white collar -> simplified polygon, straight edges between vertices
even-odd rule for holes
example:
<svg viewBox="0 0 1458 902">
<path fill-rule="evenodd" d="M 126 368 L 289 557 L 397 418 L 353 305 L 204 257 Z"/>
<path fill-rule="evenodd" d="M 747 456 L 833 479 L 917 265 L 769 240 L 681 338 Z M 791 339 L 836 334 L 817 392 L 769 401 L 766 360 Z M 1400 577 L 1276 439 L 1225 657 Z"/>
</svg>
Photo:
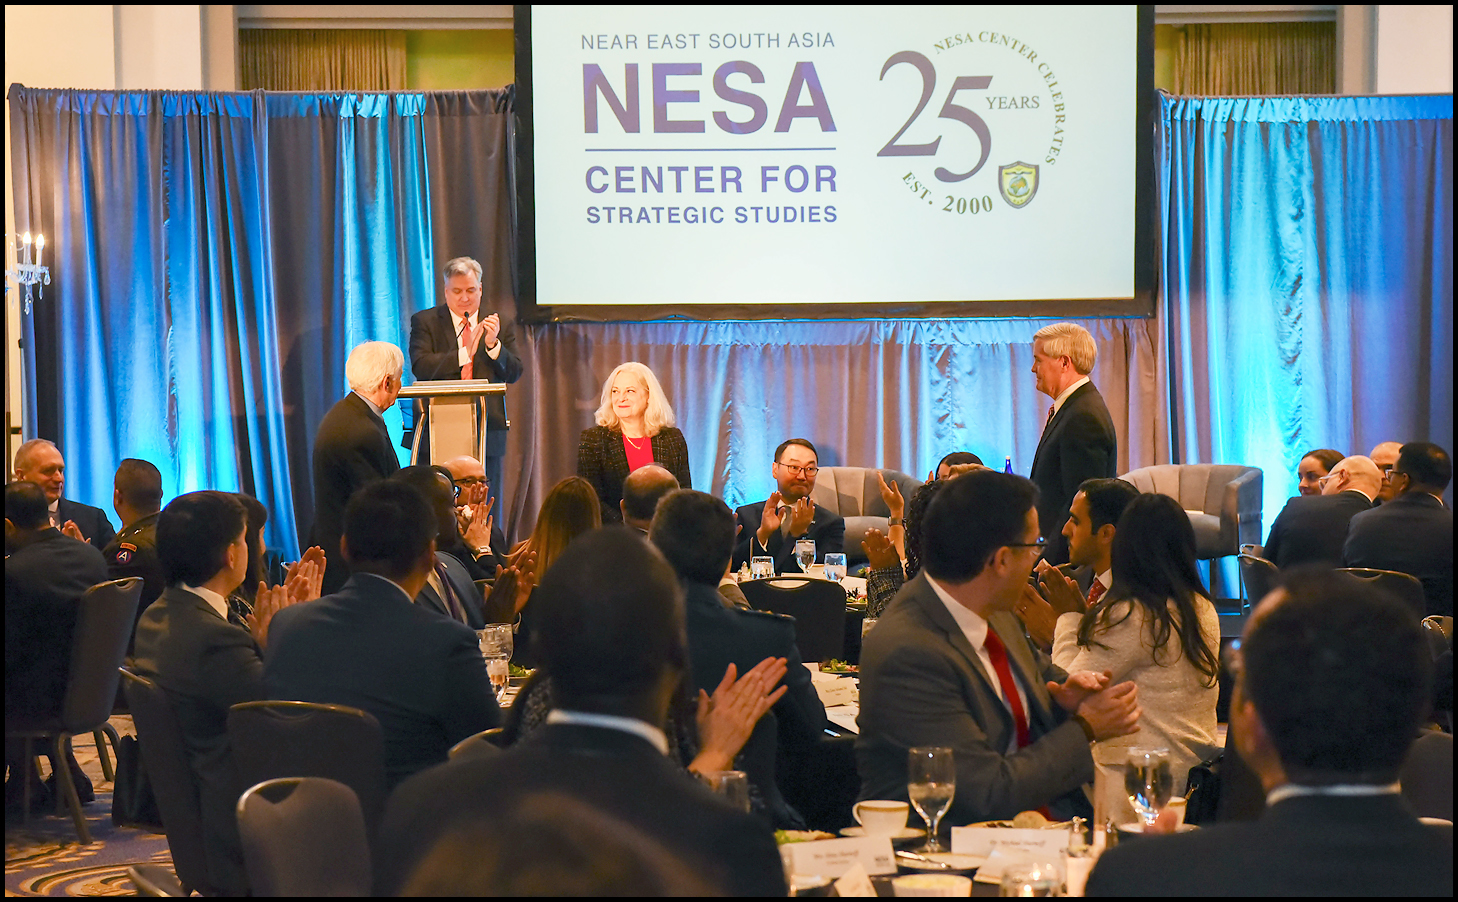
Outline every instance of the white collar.
<svg viewBox="0 0 1458 902">
<path fill-rule="evenodd" d="M 1104 587 L 1105 593 L 1112 587 L 1112 572 L 1111 568 L 1096 575 L 1095 580 Z M 1089 589 L 1092 590 L 1092 584 Z"/>
<path fill-rule="evenodd" d="M 196 595 L 206 601 L 213 610 L 224 620 L 228 620 L 228 609 L 225 597 L 207 588 L 192 586 L 185 583 L 179 583 L 180 588 Z"/>
<path fill-rule="evenodd" d="M 1055 413 L 1059 411 L 1069 396 L 1080 387 L 1090 381 L 1089 376 L 1083 376 L 1072 384 L 1064 389 L 1057 397 L 1054 402 L 1054 409 Z"/>
<path fill-rule="evenodd" d="M 358 391 L 353 392 L 358 395 L 368 406 L 373 413 L 382 419 L 383 417 L 383 408 L 379 407 L 375 403 Z"/>
<path fill-rule="evenodd" d="M 1318 786 L 1310 786 L 1288 783 L 1275 788 L 1267 794 L 1266 801 L 1268 807 L 1288 798 L 1310 796 L 1343 797 L 1357 797 L 1396 794 L 1401 792 L 1400 782 L 1383 785 L 1373 784 L 1337 784 Z"/>
<path fill-rule="evenodd" d="M 409 603 L 413 603 L 414 599 L 408 594 L 404 588 L 394 581 L 380 575 L 361 571 L 355 571 L 351 576 L 360 577 L 368 577 L 383 581 L 396 588 L 404 599 Z M 435 573 L 432 568 L 432 575 Z"/>
<path fill-rule="evenodd" d="M 52 514 L 58 514 L 59 498 L 54 501 L 50 502 L 48 506 L 48 511 Z"/>
<path fill-rule="evenodd" d="M 464 323 L 470 322 L 473 327 L 480 318 L 480 309 L 478 305 L 477 310 L 468 316 L 459 316 L 453 311 L 449 310 L 453 325 L 454 334 L 459 337 L 461 331 Z"/>
<path fill-rule="evenodd" d="M 939 582 L 928 575 L 926 580 L 938 597 L 944 604 L 974 649 L 980 652 L 986 641 L 986 635 L 989 628 L 988 621 L 975 612 L 959 603 Z"/>
<path fill-rule="evenodd" d="M 663 730 L 636 718 L 587 712 L 565 710 L 558 708 L 547 714 L 546 723 L 587 726 L 621 731 L 638 736 L 651 744 L 663 755 L 668 755 L 668 743 Z"/>
</svg>

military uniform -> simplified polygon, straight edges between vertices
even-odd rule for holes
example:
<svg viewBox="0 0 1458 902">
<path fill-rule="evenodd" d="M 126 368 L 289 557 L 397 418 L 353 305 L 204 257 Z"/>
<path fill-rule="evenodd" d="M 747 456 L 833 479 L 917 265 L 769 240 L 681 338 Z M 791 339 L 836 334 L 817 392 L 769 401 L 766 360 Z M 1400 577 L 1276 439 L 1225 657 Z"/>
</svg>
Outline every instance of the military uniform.
<svg viewBox="0 0 1458 902">
<path fill-rule="evenodd" d="M 136 614 L 138 622 L 147 607 L 159 597 L 165 587 L 166 581 L 156 549 L 156 527 L 160 512 L 145 516 L 126 527 L 104 548 L 103 555 L 107 565 L 110 579 L 141 577 L 144 583 Z"/>
</svg>

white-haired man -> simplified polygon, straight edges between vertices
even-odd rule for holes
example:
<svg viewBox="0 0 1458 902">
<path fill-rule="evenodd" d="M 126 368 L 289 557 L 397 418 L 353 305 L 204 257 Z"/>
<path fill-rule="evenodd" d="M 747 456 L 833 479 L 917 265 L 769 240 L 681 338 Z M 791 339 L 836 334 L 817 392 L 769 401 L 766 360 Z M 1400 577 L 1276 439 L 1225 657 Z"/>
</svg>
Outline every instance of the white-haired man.
<svg viewBox="0 0 1458 902">
<path fill-rule="evenodd" d="M 31 439 L 18 448 L 14 458 L 14 480 L 38 484 L 47 496 L 49 523 L 70 537 L 90 543 L 99 550 L 103 549 L 115 538 L 115 531 L 103 510 L 63 497 L 66 464 L 61 453 L 55 444 L 45 439 Z"/>
<path fill-rule="evenodd" d="M 1053 398 L 1029 477 L 1039 490 L 1038 512 L 1041 533 L 1048 541 L 1045 558 L 1053 566 L 1068 562 L 1068 545 L 1061 531 L 1069 516 L 1070 505 L 1080 485 L 1087 479 L 1116 477 L 1117 443 L 1112 420 L 1102 397 L 1088 378 L 1096 360 L 1096 348 L 1090 332 L 1074 323 L 1057 323 L 1038 330 L 1033 338 L 1034 366 L 1037 390 Z"/>
<path fill-rule="evenodd" d="M 468 256 L 449 260 L 442 269 L 445 303 L 411 315 L 410 351 L 412 374 L 416 381 L 474 379 L 510 384 L 520 379 L 523 368 L 516 351 L 511 327 L 501 323 L 499 313 L 482 309 L 482 265 Z M 508 428 L 503 396 L 491 395 L 486 398 L 485 455 L 482 461 L 491 495 L 499 497 L 502 464 Z M 422 441 L 422 463 L 428 462 L 428 445 Z"/>
<path fill-rule="evenodd" d="M 349 569 L 340 550 L 344 510 L 353 493 L 370 482 L 386 478 L 401 469 L 383 418 L 383 411 L 395 403 L 401 388 L 404 357 L 399 347 L 387 342 L 364 342 L 352 350 L 345 366 L 351 392 L 333 406 L 318 426 L 312 458 L 315 509 L 312 543 L 324 549 L 327 563 L 323 586 L 325 595 L 337 591 L 349 577 Z"/>
</svg>

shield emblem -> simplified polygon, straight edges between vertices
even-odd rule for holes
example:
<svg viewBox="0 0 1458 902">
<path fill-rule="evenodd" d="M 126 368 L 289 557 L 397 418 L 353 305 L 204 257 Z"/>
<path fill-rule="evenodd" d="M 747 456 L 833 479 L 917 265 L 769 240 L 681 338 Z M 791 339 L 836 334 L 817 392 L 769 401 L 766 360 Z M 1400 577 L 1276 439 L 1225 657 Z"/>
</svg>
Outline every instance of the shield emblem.
<svg viewBox="0 0 1458 902">
<path fill-rule="evenodd" d="M 1038 166 L 1020 162 L 1016 162 L 1005 166 L 999 166 L 999 187 L 1002 198 L 1015 209 L 1022 209 L 1033 199 L 1038 187 Z"/>
</svg>

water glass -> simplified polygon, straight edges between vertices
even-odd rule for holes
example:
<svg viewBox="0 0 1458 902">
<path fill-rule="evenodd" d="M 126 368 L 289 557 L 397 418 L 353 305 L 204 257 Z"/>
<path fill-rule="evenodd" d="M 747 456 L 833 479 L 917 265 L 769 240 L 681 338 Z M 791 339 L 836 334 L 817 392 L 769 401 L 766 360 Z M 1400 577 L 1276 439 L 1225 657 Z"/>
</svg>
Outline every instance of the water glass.
<svg viewBox="0 0 1458 902">
<path fill-rule="evenodd" d="M 477 632 L 479 649 L 486 662 L 488 675 L 499 703 L 503 698 L 509 683 L 509 661 L 513 652 L 513 637 L 511 624 L 492 624 Z"/>
<path fill-rule="evenodd" d="M 775 575 L 774 570 L 774 557 L 766 556 L 751 557 L 751 579 L 764 579 L 771 578 Z"/>
<path fill-rule="evenodd" d="M 798 539 L 795 544 L 794 551 L 796 559 L 802 572 L 808 573 L 816 558 L 816 545 L 813 539 Z"/>
<path fill-rule="evenodd" d="M 878 622 L 878 618 L 872 618 L 868 617 L 863 619 L 861 630 L 861 635 L 863 640 L 875 626 Z"/>
<path fill-rule="evenodd" d="M 839 583 L 843 580 L 847 572 L 847 556 L 843 553 L 827 553 L 824 557 L 824 574 L 826 579 Z"/>
<path fill-rule="evenodd" d="M 1008 863 L 1004 868 L 1000 884 L 999 897 L 1036 897 L 1059 896 L 1063 893 L 1063 876 L 1061 868 L 1055 863 L 1048 861 L 1023 861 Z"/>
<path fill-rule="evenodd" d="M 938 842 L 939 822 L 951 805 L 955 792 L 956 775 L 952 749 L 944 747 L 917 747 L 908 751 L 908 792 L 911 803 L 927 825 L 927 841 L 920 852 L 929 853 L 945 851 Z"/>
<path fill-rule="evenodd" d="M 1128 762 L 1125 767 L 1125 791 L 1134 809 L 1146 827 L 1152 826 L 1160 811 L 1169 803 L 1173 786 L 1169 750 L 1165 748 L 1136 748 L 1129 749 Z"/>
<path fill-rule="evenodd" d="M 712 771 L 704 774 L 702 778 L 716 794 L 720 795 L 735 809 L 746 813 L 750 811 L 750 801 L 747 774 L 742 771 Z"/>
</svg>

